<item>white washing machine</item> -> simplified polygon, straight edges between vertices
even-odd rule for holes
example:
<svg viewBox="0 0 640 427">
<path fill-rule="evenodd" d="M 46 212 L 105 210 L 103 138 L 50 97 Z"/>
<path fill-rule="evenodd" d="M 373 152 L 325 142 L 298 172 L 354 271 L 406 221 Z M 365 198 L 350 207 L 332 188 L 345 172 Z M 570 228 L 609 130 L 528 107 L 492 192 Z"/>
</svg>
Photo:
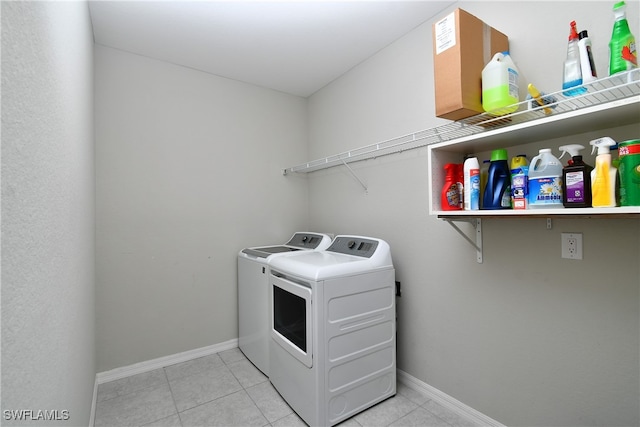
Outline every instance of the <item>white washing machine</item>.
<svg viewBox="0 0 640 427">
<path fill-rule="evenodd" d="M 269 288 L 267 268 L 268 261 L 276 257 L 288 255 L 298 251 L 323 250 L 331 244 L 331 238 L 326 234 L 307 232 L 296 232 L 288 242 L 282 245 L 248 248 L 241 250 L 238 255 L 238 312 L 239 334 L 239 348 L 251 362 L 267 376 L 269 366 L 268 359 L 269 355 L 268 344 L 270 338 L 269 333 Z"/>
<path fill-rule="evenodd" d="M 332 426 L 396 394 L 395 272 L 388 243 L 380 239 L 338 235 L 326 251 L 297 253 L 270 261 L 271 340 L 269 344 L 269 378 L 276 389 L 303 420 L 311 426 Z"/>
</svg>

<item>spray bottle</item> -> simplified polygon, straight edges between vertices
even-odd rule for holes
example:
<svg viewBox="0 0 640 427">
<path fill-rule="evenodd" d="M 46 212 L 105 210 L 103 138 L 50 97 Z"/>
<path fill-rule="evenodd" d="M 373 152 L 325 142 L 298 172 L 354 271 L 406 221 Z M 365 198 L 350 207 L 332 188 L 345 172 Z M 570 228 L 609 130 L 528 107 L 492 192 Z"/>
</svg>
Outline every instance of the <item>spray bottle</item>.
<svg viewBox="0 0 640 427">
<path fill-rule="evenodd" d="M 616 145 L 615 141 L 608 137 L 605 137 L 590 141 L 592 147 L 592 155 L 597 146 L 598 152 L 596 158 L 595 168 L 591 172 L 592 203 L 593 207 L 616 207 L 616 192 L 615 194 L 617 169 L 612 164 L 612 160 L 610 151 L 610 147 Z"/>
<path fill-rule="evenodd" d="M 571 144 L 558 147 L 563 154 L 558 158 L 561 159 L 566 153 L 572 157 L 568 160 L 568 165 L 563 168 L 563 177 L 562 181 L 563 191 L 563 205 L 567 208 L 583 208 L 592 206 L 591 172 L 594 168 L 583 162 L 582 157 L 579 152 L 586 147 L 578 144 Z"/>
<path fill-rule="evenodd" d="M 445 173 L 445 183 L 441 192 L 441 209 L 446 211 L 453 210 L 460 210 L 460 203 L 457 181 L 458 164 L 448 163 L 444 165 Z"/>
<path fill-rule="evenodd" d="M 586 88 L 582 87 L 583 81 L 580 60 L 580 56 L 578 44 L 579 38 L 575 21 L 571 21 L 570 26 L 570 33 L 568 41 L 567 56 L 564 62 L 563 89 L 563 95 L 568 96 L 575 96 L 586 92 Z"/>
<path fill-rule="evenodd" d="M 635 38 L 631 32 L 626 18 L 625 5 L 625 1 L 620 1 L 614 5 L 613 9 L 615 21 L 611 39 L 609 45 L 610 58 L 609 63 L 609 76 L 616 73 L 629 70 L 637 67 L 637 56 Z"/>
</svg>

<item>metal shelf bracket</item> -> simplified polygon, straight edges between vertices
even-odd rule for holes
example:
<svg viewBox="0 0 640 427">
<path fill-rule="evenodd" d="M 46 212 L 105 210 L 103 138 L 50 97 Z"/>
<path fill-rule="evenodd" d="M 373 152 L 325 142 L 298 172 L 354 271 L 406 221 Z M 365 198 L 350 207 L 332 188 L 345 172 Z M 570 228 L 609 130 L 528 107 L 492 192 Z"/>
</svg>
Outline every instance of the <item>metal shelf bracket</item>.
<svg viewBox="0 0 640 427">
<path fill-rule="evenodd" d="M 482 229 L 482 222 L 481 218 L 462 218 L 458 219 L 450 218 L 442 218 L 449 224 L 466 240 L 476 249 L 477 259 L 477 263 L 482 264 L 483 262 Z M 475 240 L 470 237 L 455 224 L 456 221 L 465 222 L 469 222 L 474 226 L 475 232 Z"/>
<path fill-rule="evenodd" d="M 347 161 L 342 160 L 342 162 L 347 169 L 353 177 L 355 179 L 356 179 L 363 188 L 365 190 L 365 194 L 368 194 L 368 189 L 366 185 L 364 183 L 357 175 L 353 170 L 346 162 Z"/>
</svg>

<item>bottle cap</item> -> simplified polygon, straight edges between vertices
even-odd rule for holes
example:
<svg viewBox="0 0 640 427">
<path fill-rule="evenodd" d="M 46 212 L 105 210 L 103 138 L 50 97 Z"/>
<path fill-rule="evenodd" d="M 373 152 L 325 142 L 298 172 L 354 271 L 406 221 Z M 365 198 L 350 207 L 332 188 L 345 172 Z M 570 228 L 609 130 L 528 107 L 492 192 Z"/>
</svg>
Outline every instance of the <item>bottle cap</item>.
<svg viewBox="0 0 640 427">
<path fill-rule="evenodd" d="M 579 33 L 579 38 L 580 40 L 584 38 L 588 38 L 588 34 L 587 30 L 584 30 Z"/>
<path fill-rule="evenodd" d="M 491 154 L 491 161 L 494 161 L 507 160 L 507 150 L 505 149 L 500 149 L 496 150 L 493 150 Z"/>
<path fill-rule="evenodd" d="M 578 39 L 578 35 L 576 27 L 576 21 L 571 21 L 570 24 L 570 30 L 569 41 L 575 40 Z"/>
<path fill-rule="evenodd" d="M 621 2 L 616 3 L 613 8 L 614 11 L 620 8 L 625 6 L 625 2 L 623 1 L 619 1 Z"/>
</svg>

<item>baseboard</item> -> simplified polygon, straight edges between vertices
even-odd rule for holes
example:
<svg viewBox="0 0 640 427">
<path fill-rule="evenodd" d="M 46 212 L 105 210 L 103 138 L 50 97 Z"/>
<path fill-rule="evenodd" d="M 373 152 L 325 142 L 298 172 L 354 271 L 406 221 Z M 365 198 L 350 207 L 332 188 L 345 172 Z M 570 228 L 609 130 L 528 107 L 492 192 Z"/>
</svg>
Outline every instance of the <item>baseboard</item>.
<svg viewBox="0 0 640 427">
<path fill-rule="evenodd" d="M 93 427 L 95 423 L 95 415 L 97 400 L 97 392 L 98 386 L 97 377 L 96 375 L 96 380 L 94 381 L 94 385 L 92 401 L 91 408 L 90 412 L 89 427 Z"/>
<path fill-rule="evenodd" d="M 150 371 L 178 363 L 184 362 L 238 347 L 238 339 L 233 339 L 228 341 L 171 355 L 162 357 L 107 371 L 96 374 L 96 384 L 100 384 L 128 377 L 134 375 Z"/>
<path fill-rule="evenodd" d="M 478 425 L 494 427 L 507 427 L 499 422 L 459 401 L 453 397 L 418 379 L 398 369 L 397 372 L 397 379 L 404 385 L 412 389 L 425 395 L 430 399 L 452 411 L 464 418 L 469 420 Z"/>
</svg>

